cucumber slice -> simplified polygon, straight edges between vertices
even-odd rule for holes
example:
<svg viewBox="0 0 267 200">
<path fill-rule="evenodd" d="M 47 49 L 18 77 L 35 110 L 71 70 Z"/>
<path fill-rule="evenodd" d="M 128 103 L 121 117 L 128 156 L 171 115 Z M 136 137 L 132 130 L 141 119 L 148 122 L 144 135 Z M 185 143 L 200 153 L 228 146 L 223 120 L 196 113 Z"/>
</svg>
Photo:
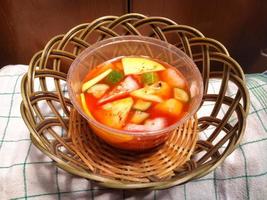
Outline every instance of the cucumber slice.
<svg viewBox="0 0 267 200">
<path fill-rule="evenodd" d="M 182 89 L 178 88 L 174 88 L 174 95 L 175 99 L 176 99 L 180 101 L 185 102 L 185 103 L 189 101 L 189 96 L 187 92 L 186 92 Z"/>
<path fill-rule="evenodd" d="M 159 80 L 158 75 L 154 72 L 150 72 L 142 74 L 142 82 L 147 85 L 150 85 L 158 81 Z"/>
<path fill-rule="evenodd" d="M 139 99 L 138 99 L 133 106 L 133 109 L 142 111 L 146 111 L 152 104 L 151 102 L 146 101 Z"/>
<path fill-rule="evenodd" d="M 135 97 L 145 100 L 156 102 L 161 102 L 163 101 L 162 98 L 156 95 L 155 94 L 155 89 L 153 89 L 148 86 L 149 87 L 142 88 L 134 91 L 129 94 Z"/>
<path fill-rule="evenodd" d="M 112 69 L 107 69 L 107 70 L 97 76 L 86 82 L 82 85 L 82 92 L 85 92 L 86 91 L 91 87 L 103 79 L 107 76 L 112 72 Z"/>
<path fill-rule="evenodd" d="M 90 87 L 87 91 L 87 93 L 91 93 L 95 98 L 99 98 L 102 97 L 109 88 L 110 87 L 106 84 L 95 84 L 94 86 Z"/>
<path fill-rule="evenodd" d="M 113 84 L 112 85 L 117 83 L 122 80 L 124 76 L 123 73 L 120 72 L 116 70 L 112 70 L 111 73 L 109 73 L 105 79 L 105 82 L 109 84 Z"/>
<path fill-rule="evenodd" d="M 149 117 L 149 114 L 145 112 L 139 111 L 135 111 L 131 119 L 130 118 L 130 122 L 135 124 L 139 124 L 141 123 Z"/>
</svg>

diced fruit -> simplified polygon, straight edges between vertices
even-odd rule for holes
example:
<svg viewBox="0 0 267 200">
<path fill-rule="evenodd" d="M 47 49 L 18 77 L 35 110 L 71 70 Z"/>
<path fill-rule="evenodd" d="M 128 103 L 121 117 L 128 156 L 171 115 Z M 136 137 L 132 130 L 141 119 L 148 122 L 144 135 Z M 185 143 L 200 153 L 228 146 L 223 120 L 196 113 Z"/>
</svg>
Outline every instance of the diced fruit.
<svg viewBox="0 0 267 200">
<path fill-rule="evenodd" d="M 147 85 L 150 85 L 158 81 L 159 78 L 158 77 L 157 73 L 153 72 L 150 72 L 142 74 L 142 82 Z"/>
<path fill-rule="evenodd" d="M 167 83 L 160 81 L 149 86 L 145 86 L 145 87 L 138 90 L 136 90 L 132 92 L 131 93 L 132 96 L 142 99 L 155 102 L 161 102 L 163 101 L 162 98 L 169 98 L 171 94 L 171 89 Z"/>
<path fill-rule="evenodd" d="M 125 126 L 124 129 L 130 131 L 154 131 L 162 129 L 166 127 L 167 125 L 167 120 L 165 118 L 159 117 L 154 119 L 148 120 L 146 121 L 144 125 L 142 125 L 130 123 Z"/>
<path fill-rule="evenodd" d="M 145 111 L 153 104 L 151 102 L 140 100 L 142 99 L 138 99 L 133 106 L 134 109 L 137 110 Z"/>
<path fill-rule="evenodd" d="M 133 74 L 140 74 L 148 72 L 159 71 L 161 71 L 165 69 L 166 68 L 159 63 L 152 60 L 146 58 L 130 57 L 125 57 L 127 58 L 122 58 L 122 62 L 124 70 L 124 74 L 126 75 Z"/>
<path fill-rule="evenodd" d="M 104 124 L 114 128 L 120 128 L 125 125 L 125 121 L 133 104 L 134 101 L 133 100 L 131 97 L 127 97 L 127 98 L 122 99 L 108 103 L 102 106 L 103 110 L 97 111 L 96 113 L 98 120 Z"/>
<path fill-rule="evenodd" d="M 91 113 L 86 103 L 86 101 L 84 93 L 81 93 L 80 95 L 82 107 L 85 113 L 92 118 L 94 118 Z"/>
<path fill-rule="evenodd" d="M 161 112 L 175 116 L 179 116 L 182 112 L 183 108 L 183 103 L 182 103 L 179 101 L 173 98 L 169 99 L 156 105 L 155 108 L 157 110 Z"/>
<path fill-rule="evenodd" d="M 147 120 L 144 125 L 145 125 L 147 131 L 152 131 L 159 130 L 167 126 L 167 120 L 165 118 L 159 117 L 158 118 Z"/>
<path fill-rule="evenodd" d="M 112 72 L 108 74 L 106 78 L 105 77 L 105 82 L 109 84 L 115 84 L 122 80 L 124 75 L 122 75 L 124 74 L 120 72 L 115 70 L 112 70 Z"/>
<path fill-rule="evenodd" d="M 171 89 L 169 85 L 166 82 L 160 81 L 158 82 L 157 82 L 150 86 L 152 88 L 155 90 L 155 94 L 161 97 L 166 98 L 170 98 L 171 94 Z"/>
<path fill-rule="evenodd" d="M 145 112 L 139 111 L 135 111 L 131 119 L 130 118 L 130 122 L 135 124 L 139 124 L 141 123 L 149 117 L 149 114 Z"/>
<path fill-rule="evenodd" d="M 131 124 L 132 123 L 128 124 L 124 127 L 124 130 L 133 131 L 137 132 L 138 131 L 146 131 L 146 126 L 145 125 Z"/>
<path fill-rule="evenodd" d="M 107 94 L 106 94 L 97 102 L 99 103 L 103 103 L 120 98 L 124 97 L 125 96 L 130 93 L 130 92 L 135 90 L 139 88 L 139 86 L 135 79 L 130 76 L 127 76 L 122 82 L 111 91 Z"/>
<path fill-rule="evenodd" d="M 103 105 L 102 108 L 105 110 L 110 110 L 114 113 L 120 113 L 129 112 L 129 110 L 130 110 L 132 106 L 134 101 L 133 100 L 131 97 L 127 97 L 127 98 L 122 99 L 111 102 Z"/>
<path fill-rule="evenodd" d="M 86 82 L 82 85 L 82 92 L 84 92 L 97 83 L 103 79 L 110 73 L 111 73 L 112 69 L 107 69 L 107 70 L 97 76 Z"/>
<path fill-rule="evenodd" d="M 156 95 L 155 94 L 155 89 L 152 89 L 152 88 L 148 86 L 149 87 L 145 87 L 134 91 L 130 93 L 132 96 L 145 100 L 156 102 L 161 102 L 163 101 L 162 98 Z"/>
<path fill-rule="evenodd" d="M 94 97 L 99 98 L 104 95 L 104 94 L 109 88 L 110 87 L 106 84 L 97 84 L 91 87 L 87 90 L 87 93 L 91 93 Z"/>
<path fill-rule="evenodd" d="M 178 100 L 186 103 L 187 102 L 189 101 L 189 96 L 187 92 L 182 89 L 178 88 L 174 88 L 174 97 Z"/>
<path fill-rule="evenodd" d="M 185 81 L 182 76 L 177 70 L 170 68 L 169 68 L 165 70 L 160 73 L 161 79 L 162 81 L 167 82 L 170 86 L 175 87 L 181 88 L 185 88 Z"/>
</svg>

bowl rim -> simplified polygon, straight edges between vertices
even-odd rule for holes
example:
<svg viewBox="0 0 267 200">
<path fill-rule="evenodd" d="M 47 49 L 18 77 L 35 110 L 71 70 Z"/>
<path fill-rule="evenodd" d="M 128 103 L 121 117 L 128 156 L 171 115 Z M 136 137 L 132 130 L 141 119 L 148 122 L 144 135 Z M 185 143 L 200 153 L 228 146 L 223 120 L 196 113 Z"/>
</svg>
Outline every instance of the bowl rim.
<svg viewBox="0 0 267 200">
<path fill-rule="evenodd" d="M 135 136 L 151 136 L 160 135 L 166 132 L 170 132 L 186 121 L 196 113 L 200 105 L 203 98 L 203 79 L 201 74 L 197 66 L 193 60 L 185 53 L 181 50 L 175 46 L 165 41 L 158 39 L 149 37 L 141 36 L 136 36 L 130 35 L 132 36 L 122 36 L 114 37 L 102 40 L 95 43 L 84 50 L 78 55 L 72 63 L 68 71 L 67 76 L 67 92 L 68 90 L 70 100 L 75 109 L 88 121 L 90 125 L 92 124 L 103 130 L 104 129 L 110 133 L 115 134 L 119 134 Z M 116 129 L 103 124 L 87 115 L 76 101 L 75 96 L 71 87 L 70 79 L 70 75 L 74 70 L 78 63 L 86 57 L 93 53 L 99 49 L 104 48 L 109 45 L 118 43 L 127 42 L 127 41 L 136 42 L 141 42 L 151 44 L 162 48 L 173 53 L 183 55 L 183 60 L 189 64 L 194 74 L 198 76 L 197 80 L 201 80 L 198 86 L 199 90 L 198 99 L 192 107 L 193 107 L 191 111 L 186 113 L 183 117 L 176 122 L 171 125 L 159 130 L 139 132 L 140 131 L 131 131 Z"/>
</svg>

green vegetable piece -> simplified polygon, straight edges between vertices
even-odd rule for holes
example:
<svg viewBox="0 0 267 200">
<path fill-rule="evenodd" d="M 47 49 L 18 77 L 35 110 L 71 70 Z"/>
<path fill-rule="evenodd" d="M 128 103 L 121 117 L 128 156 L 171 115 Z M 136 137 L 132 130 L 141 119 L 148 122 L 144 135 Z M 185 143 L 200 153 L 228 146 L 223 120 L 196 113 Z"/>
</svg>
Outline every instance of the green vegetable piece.
<svg viewBox="0 0 267 200">
<path fill-rule="evenodd" d="M 124 75 L 122 74 L 124 73 L 115 70 L 111 70 L 113 71 L 105 78 L 105 82 L 109 84 L 115 84 L 122 80 Z"/>
<path fill-rule="evenodd" d="M 142 82 L 145 84 L 150 85 L 158 81 L 159 80 L 158 75 L 154 72 L 150 72 L 142 74 Z"/>
</svg>

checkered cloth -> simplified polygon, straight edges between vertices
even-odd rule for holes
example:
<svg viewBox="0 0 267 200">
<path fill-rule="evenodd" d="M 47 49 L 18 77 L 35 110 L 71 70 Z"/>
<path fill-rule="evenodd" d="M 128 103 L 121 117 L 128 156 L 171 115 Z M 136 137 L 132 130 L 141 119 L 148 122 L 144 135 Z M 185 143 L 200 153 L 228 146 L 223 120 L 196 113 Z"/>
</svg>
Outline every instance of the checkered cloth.
<svg viewBox="0 0 267 200">
<path fill-rule="evenodd" d="M 0 200 L 11 199 L 117 199 L 213 199 L 267 199 L 267 74 L 251 74 L 246 76 L 247 80 L 247 85 L 250 92 L 251 104 L 246 131 L 243 141 L 239 146 L 217 169 L 206 176 L 183 185 L 164 190 L 146 191 L 133 191 L 113 190 L 99 187 L 91 182 L 68 173 L 56 167 L 52 161 L 38 150 L 31 142 L 29 136 L 29 132 L 22 119 L 20 113 L 20 104 L 21 100 L 20 87 L 21 78 L 27 70 L 27 66 L 18 65 L 16 66 L 6 66 L 0 70 Z M 216 91 L 216 81 L 208 88 Z"/>
</svg>

